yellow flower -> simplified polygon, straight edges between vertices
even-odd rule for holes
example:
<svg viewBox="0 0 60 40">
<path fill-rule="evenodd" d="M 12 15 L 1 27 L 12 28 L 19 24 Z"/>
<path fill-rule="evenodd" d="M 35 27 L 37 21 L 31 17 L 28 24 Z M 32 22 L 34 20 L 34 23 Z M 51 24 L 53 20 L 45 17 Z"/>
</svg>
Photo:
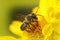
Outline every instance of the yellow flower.
<svg viewBox="0 0 60 40">
<path fill-rule="evenodd" d="M 60 40 L 60 0 L 40 0 L 39 7 L 39 10 L 38 11 L 37 10 L 38 8 L 38 7 L 34 8 L 32 11 L 32 13 L 34 13 L 38 14 L 37 15 L 39 24 L 40 26 L 41 24 L 42 30 L 42 34 L 38 35 L 37 33 L 35 36 L 31 37 L 33 35 L 30 35 L 26 32 L 25 31 L 21 31 L 20 27 L 21 27 L 22 22 L 18 21 L 13 21 L 12 24 L 10 24 L 9 28 L 11 32 L 21 37 L 16 40 Z M 38 15 L 42 15 L 40 16 L 38 16 Z M 13 40 L 15 40 L 14 37 Z M 36 12 L 36 11 L 38 12 L 36 13 Z M 42 36 L 43 34 L 43 38 Z M 1 36 L 0 38 L 1 40 Z M 4 36 L 3 38 L 5 38 Z M 8 38 L 8 37 L 7 36 L 7 38 Z M 9 39 L 10 39 L 10 38 L 9 37 Z"/>
</svg>

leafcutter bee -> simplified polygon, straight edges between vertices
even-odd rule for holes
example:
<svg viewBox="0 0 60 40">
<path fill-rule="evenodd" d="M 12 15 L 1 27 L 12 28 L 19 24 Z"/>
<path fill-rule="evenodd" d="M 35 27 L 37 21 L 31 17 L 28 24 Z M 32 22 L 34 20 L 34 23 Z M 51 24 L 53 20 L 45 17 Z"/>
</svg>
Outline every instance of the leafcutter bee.
<svg viewBox="0 0 60 40">
<path fill-rule="evenodd" d="M 41 26 L 39 25 L 37 15 L 33 13 L 32 13 L 28 15 L 27 15 L 24 21 L 23 22 L 23 23 L 20 28 L 22 31 L 33 32 L 31 33 L 37 32 L 41 32 Z"/>
</svg>

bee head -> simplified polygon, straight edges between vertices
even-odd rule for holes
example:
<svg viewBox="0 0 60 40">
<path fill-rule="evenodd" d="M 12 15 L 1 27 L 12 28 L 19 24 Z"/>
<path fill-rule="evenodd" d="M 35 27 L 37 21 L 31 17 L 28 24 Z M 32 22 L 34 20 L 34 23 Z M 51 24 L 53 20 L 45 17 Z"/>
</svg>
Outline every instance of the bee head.
<svg viewBox="0 0 60 40">
<path fill-rule="evenodd" d="M 27 20 L 31 22 L 32 21 L 36 20 L 37 18 L 35 14 L 32 14 L 27 16 Z"/>
</svg>

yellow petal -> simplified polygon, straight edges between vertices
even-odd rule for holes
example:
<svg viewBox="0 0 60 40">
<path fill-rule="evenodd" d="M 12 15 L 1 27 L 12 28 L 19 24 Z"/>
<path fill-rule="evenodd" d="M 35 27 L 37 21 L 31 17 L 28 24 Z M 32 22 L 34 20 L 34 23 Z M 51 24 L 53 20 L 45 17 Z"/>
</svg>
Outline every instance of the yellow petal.
<svg viewBox="0 0 60 40">
<path fill-rule="evenodd" d="M 17 40 L 17 39 L 11 36 L 0 36 L 0 40 Z"/>
<path fill-rule="evenodd" d="M 28 35 L 25 31 L 23 31 L 20 29 L 22 22 L 18 21 L 13 21 L 9 27 L 10 31 L 14 34 L 17 34 L 15 35 L 22 37 L 20 38 L 21 40 L 28 39 L 29 36 Z"/>
</svg>

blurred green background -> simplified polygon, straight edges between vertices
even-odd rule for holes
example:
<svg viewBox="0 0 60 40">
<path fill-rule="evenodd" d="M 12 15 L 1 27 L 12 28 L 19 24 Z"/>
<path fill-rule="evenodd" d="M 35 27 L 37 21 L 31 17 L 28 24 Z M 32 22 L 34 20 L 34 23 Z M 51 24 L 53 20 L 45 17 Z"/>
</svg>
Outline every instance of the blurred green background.
<svg viewBox="0 0 60 40">
<path fill-rule="evenodd" d="M 32 8 L 36 7 L 37 5 L 38 7 L 39 1 L 40 0 L 0 0 L 0 36 L 9 36 L 7 35 L 13 36 L 17 36 L 15 35 L 9 31 L 9 24 L 14 20 L 18 20 L 23 21 L 24 19 L 21 20 L 19 19 L 20 17 L 19 18 L 15 16 L 18 14 L 25 15 L 25 16 L 29 13 L 31 12 Z"/>
</svg>

